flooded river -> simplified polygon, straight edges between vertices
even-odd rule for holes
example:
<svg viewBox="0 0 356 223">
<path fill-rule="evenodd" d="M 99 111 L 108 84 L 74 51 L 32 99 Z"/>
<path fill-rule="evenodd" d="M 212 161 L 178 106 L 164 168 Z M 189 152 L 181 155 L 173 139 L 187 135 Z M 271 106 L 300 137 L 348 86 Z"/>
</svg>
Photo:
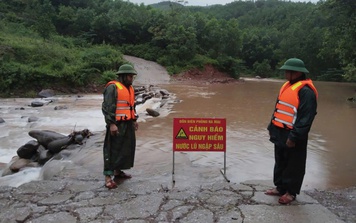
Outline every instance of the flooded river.
<svg viewBox="0 0 356 223">
<path fill-rule="evenodd" d="M 226 138 L 227 149 L 226 156 L 226 169 L 227 177 L 233 182 L 242 182 L 248 180 L 271 180 L 274 165 L 273 144 L 269 142 L 266 128 L 270 119 L 278 91 L 282 83 L 281 81 L 256 80 L 248 80 L 241 83 L 206 85 L 195 86 L 187 84 L 171 83 L 164 83 L 159 86 L 166 89 L 175 95 L 175 101 L 168 110 L 161 111 L 161 116 L 155 118 L 142 115 L 145 111 L 141 109 L 140 129 L 137 133 L 137 154 L 133 174 L 155 175 L 157 179 L 163 181 L 170 178 L 172 167 L 173 118 L 179 117 L 192 118 L 226 118 L 227 127 Z M 317 188 L 322 189 L 347 187 L 356 185 L 356 179 L 355 175 L 356 165 L 355 159 L 356 155 L 356 103 L 347 102 L 346 98 L 353 96 L 356 88 L 355 84 L 316 82 L 315 85 L 319 91 L 318 112 L 309 136 L 307 168 L 303 189 Z M 100 93 L 80 96 L 58 96 L 55 102 L 39 108 L 33 108 L 28 106 L 33 99 L 0 99 L 0 115 L 6 122 L 0 125 L 0 163 L 7 163 L 16 153 L 17 148 L 32 139 L 27 132 L 33 129 L 46 129 L 68 134 L 75 129 L 79 131 L 87 128 L 93 132 L 103 132 L 105 124 L 101 112 L 102 97 Z M 195 181 L 213 181 L 221 178 L 219 171 L 224 167 L 224 158 L 223 153 L 206 152 L 190 152 L 177 155 L 176 173 L 179 180 L 187 183 Z M 39 174 L 39 168 L 34 168 L 27 171 L 28 178 L 36 178 Z M 101 149 L 98 149 L 99 162 L 94 169 L 101 175 Z M 55 111 L 53 106 L 65 105 L 69 108 Z M 29 123 L 27 119 L 31 116 L 39 117 L 38 121 Z M 17 180 L 17 185 L 22 183 Z"/>
<path fill-rule="evenodd" d="M 220 85 L 213 85 L 196 87 L 176 86 L 169 86 L 170 90 L 177 93 L 183 102 L 174 106 L 175 113 L 171 114 L 165 121 L 165 125 L 171 127 L 171 117 L 212 117 L 227 118 L 227 166 L 228 174 L 232 181 L 243 181 L 251 179 L 271 179 L 273 166 L 273 145 L 268 140 L 268 133 L 266 129 L 273 110 L 277 94 L 282 82 L 258 81 L 247 81 L 243 83 Z M 305 188 L 328 188 L 345 187 L 356 185 L 356 164 L 355 160 L 356 154 L 356 103 L 347 102 L 346 98 L 354 95 L 355 85 L 336 83 L 316 82 L 315 85 L 319 91 L 318 112 L 309 136 L 309 142 L 306 174 L 303 186 Z M 212 155 L 193 153 L 191 160 L 198 165 L 203 165 L 209 168 L 220 166 L 223 158 L 217 159 L 216 154 Z"/>
<path fill-rule="evenodd" d="M 139 136 L 149 138 L 148 142 L 144 142 L 142 146 L 164 148 L 171 151 L 172 137 L 172 119 L 176 117 L 187 117 L 226 118 L 227 124 L 227 177 L 234 182 L 240 182 L 248 180 L 271 180 L 274 162 L 273 149 L 273 144 L 269 142 L 268 133 L 266 129 L 273 110 L 277 94 L 282 82 L 276 81 L 247 81 L 242 83 L 194 86 L 180 85 L 171 85 L 165 86 L 168 90 L 175 93 L 182 102 L 174 105 L 173 112 L 164 119 L 158 119 L 150 124 L 161 126 L 154 131 L 148 125 L 149 131 L 140 131 Z M 315 84 L 319 91 L 318 112 L 309 136 L 307 167 L 303 188 L 307 189 L 314 188 L 324 189 L 329 188 L 342 188 L 356 185 L 356 164 L 354 160 L 356 156 L 356 104 L 345 100 L 354 94 L 355 85 L 335 83 L 317 82 Z M 208 153 L 194 152 L 186 154 L 194 166 L 201 168 L 207 178 L 211 177 L 209 173 L 214 172 L 223 167 L 223 155 L 218 153 Z"/>
</svg>

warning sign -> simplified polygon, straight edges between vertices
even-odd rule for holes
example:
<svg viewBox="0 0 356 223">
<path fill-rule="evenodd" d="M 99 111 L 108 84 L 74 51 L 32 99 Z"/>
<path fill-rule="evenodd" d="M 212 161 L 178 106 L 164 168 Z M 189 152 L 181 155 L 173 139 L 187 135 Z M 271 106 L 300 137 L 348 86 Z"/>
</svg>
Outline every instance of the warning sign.
<svg viewBox="0 0 356 223">
<path fill-rule="evenodd" d="M 203 151 L 226 152 L 226 119 L 218 118 L 174 118 L 173 129 L 173 151 Z"/>
</svg>

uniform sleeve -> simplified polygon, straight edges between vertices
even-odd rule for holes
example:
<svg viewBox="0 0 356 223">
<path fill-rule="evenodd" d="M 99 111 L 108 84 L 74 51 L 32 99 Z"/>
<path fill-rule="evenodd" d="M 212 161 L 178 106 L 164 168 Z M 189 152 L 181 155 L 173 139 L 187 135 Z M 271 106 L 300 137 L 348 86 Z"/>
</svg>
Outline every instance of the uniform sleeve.
<svg viewBox="0 0 356 223">
<path fill-rule="evenodd" d="M 272 123 L 273 118 L 274 116 L 274 112 L 275 112 L 274 110 L 271 116 L 270 122 L 268 123 L 267 130 L 270 130 L 273 124 Z M 278 101 L 278 95 L 276 101 L 276 102 L 274 106 L 274 108 L 275 108 Z"/>
<path fill-rule="evenodd" d="M 133 119 L 134 122 L 136 122 L 139 117 L 136 110 L 136 106 L 137 104 L 135 98 L 135 89 L 131 84 L 131 87 L 133 91 L 133 96 L 132 94 L 134 103 L 133 106 L 134 113 L 136 114 L 136 119 Z"/>
<path fill-rule="evenodd" d="M 299 99 L 300 103 L 297 112 L 297 117 L 293 130 L 290 131 L 288 138 L 293 141 L 295 142 L 301 139 L 305 139 L 308 135 L 315 116 L 317 112 L 317 102 L 315 93 L 312 89 L 307 86 L 304 86 L 299 92 Z"/>
<path fill-rule="evenodd" d="M 113 84 L 111 84 L 104 89 L 103 95 L 102 112 L 104 116 L 105 120 L 105 121 L 108 125 L 116 122 L 116 105 L 117 95 L 116 86 Z"/>
</svg>

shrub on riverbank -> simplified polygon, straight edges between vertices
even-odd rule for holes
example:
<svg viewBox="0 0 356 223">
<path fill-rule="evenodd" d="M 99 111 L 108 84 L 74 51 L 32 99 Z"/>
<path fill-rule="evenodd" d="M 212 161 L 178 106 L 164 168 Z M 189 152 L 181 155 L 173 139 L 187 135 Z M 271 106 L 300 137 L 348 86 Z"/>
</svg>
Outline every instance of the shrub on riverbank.
<svg viewBox="0 0 356 223">
<path fill-rule="evenodd" d="M 2 31 L 0 35 L 1 42 L 0 47 L 0 87 L 2 95 L 15 94 L 20 91 L 40 90 L 44 88 L 71 88 L 82 87 L 90 83 L 103 83 L 101 74 L 105 71 L 116 70 L 124 62 L 121 52 L 112 46 L 103 44 L 99 45 L 93 45 L 82 42 L 78 39 L 58 36 L 53 36 L 49 39 L 43 39 L 36 33 L 24 27 L 13 24 L 0 24 Z"/>
</svg>

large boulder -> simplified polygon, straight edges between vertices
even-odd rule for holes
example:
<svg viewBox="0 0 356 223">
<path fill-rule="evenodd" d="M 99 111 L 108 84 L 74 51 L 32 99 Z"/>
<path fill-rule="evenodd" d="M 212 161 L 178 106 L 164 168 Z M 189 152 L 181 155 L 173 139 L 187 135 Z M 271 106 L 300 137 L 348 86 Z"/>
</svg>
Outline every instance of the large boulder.
<svg viewBox="0 0 356 223">
<path fill-rule="evenodd" d="M 37 150 L 40 144 L 35 140 L 31 140 L 24 145 L 20 147 L 17 151 L 18 156 L 21 158 L 27 159 L 31 159 L 35 154 L 36 156 Z"/>
<path fill-rule="evenodd" d="M 15 157 L 12 157 L 11 161 L 8 163 L 6 165 L 3 169 L 1 175 L 2 177 L 13 174 L 13 172 L 10 168 L 11 165 L 20 159 L 18 156 L 13 156 Z"/>
<path fill-rule="evenodd" d="M 55 140 L 60 139 L 68 138 L 68 137 L 62 134 L 49 130 L 31 130 L 29 133 L 30 136 L 36 139 L 37 139 L 38 142 L 46 148 L 47 148 L 49 143 Z"/>
<path fill-rule="evenodd" d="M 55 94 L 54 90 L 50 89 L 45 89 L 41 91 L 38 93 L 38 96 L 42 98 L 53 97 Z"/>
<path fill-rule="evenodd" d="M 38 151 L 38 163 L 41 165 L 43 165 L 49 160 L 53 157 L 53 153 L 52 153 L 41 145 L 40 145 L 37 151 Z"/>
<path fill-rule="evenodd" d="M 20 158 L 18 159 L 11 164 L 9 168 L 12 172 L 17 172 L 22 168 L 24 167 L 31 162 L 29 159 L 26 159 Z"/>
<path fill-rule="evenodd" d="M 73 139 L 70 137 L 65 137 L 67 138 L 62 138 L 51 141 L 48 145 L 47 148 L 51 153 L 58 153 L 62 150 L 64 149 L 73 142 Z"/>
</svg>

